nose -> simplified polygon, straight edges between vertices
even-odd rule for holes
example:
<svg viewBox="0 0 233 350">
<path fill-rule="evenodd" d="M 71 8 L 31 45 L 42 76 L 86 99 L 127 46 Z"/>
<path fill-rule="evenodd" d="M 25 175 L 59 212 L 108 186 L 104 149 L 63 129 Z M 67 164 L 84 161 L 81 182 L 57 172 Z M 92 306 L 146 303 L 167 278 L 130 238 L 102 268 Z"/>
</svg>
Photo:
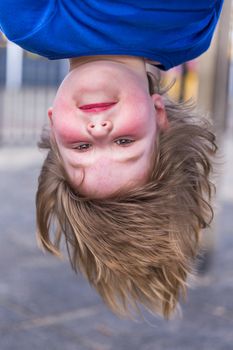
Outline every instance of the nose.
<svg viewBox="0 0 233 350">
<path fill-rule="evenodd" d="M 108 135 L 111 131 L 113 127 L 113 123 L 110 121 L 99 121 L 95 122 L 92 122 L 88 123 L 87 128 L 88 132 L 94 137 L 102 137 Z"/>
</svg>

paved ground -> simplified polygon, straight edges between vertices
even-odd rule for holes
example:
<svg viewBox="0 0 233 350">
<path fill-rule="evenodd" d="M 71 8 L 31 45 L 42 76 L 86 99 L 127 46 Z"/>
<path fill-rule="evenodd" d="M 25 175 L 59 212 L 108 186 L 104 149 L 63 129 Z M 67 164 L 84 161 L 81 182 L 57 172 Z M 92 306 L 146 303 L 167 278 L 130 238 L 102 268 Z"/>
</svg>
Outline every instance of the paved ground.
<svg viewBox="0 0 233 350">
<path fill-rule="evenodd" d="M 48 255 L 44 255 L 37 247 L 35 237 L 34 195 L 41 156 L 33 150 L 5 150 L 0 152 L 0 264 L 0 350 L 138 350 L 233 350 L 233 344 L 233 232 L 233 144 L 226 137 L 225 148 L 227 155 L 223 179 L 219 194 L 217 229 L 214 259 L 209 271 L 197 280 L 195 287 L 189 290 L 187 304 L 182 306 L 183 316 L 167 322 L 146 314 L 147 321 L 133 322 L 119 319 L 106 309 L 97 295 L 81 277 L 77 277 L 70 269 L 68 262 L 62 262 Z"/>
</svg>

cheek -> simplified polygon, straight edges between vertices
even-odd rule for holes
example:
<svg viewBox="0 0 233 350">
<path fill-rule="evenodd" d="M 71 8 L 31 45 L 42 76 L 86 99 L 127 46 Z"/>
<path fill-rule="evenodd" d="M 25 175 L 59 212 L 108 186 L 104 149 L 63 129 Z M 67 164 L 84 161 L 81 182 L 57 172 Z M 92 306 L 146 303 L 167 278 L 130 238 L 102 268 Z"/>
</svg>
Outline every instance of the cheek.
<svg viewBox="0 0 233 350">
<path fill-rule="evenodd" d="M 79 122 L 72 116 L 68 115 L 62 116 L 63 115 L 59 116 L 56 116 L 55 120 L 52 127 L 55 134 L 58 138 L 64 142 L 77 141 L 77 137 L 81 137 L 81 126 Z"/>
<path fill-rule="evenodd" d="M 131 109 L 128 113 L 128 117 L 125 118 L 125 128 L 130 130 L 130 132 L 134 133 L 138 133 L 142 135 L 146 135 L 144 134 L 150 132 L 155 131 L 156 125 L 156 121 L 155 116 L 148 107 L 144 105 L 140 105 L 138 106 L 134 106 L 136 107 Z"/>
<path fill-rule="evenodd" d="M 129 97 L 128 95 L 127 102 L 127 118 L 125 118 L 125 122 L 127 126 L 133 126 L 136 130 L 140 129 L 145 130 L 145 129 L 153 127 L 155 124 L 155 111 L 153 107 L 153 104 L 151 100 L 149 95 L 142 91 L 136 89 L 136 91 L 131 91 L 131 93 Z"/>
</svg>

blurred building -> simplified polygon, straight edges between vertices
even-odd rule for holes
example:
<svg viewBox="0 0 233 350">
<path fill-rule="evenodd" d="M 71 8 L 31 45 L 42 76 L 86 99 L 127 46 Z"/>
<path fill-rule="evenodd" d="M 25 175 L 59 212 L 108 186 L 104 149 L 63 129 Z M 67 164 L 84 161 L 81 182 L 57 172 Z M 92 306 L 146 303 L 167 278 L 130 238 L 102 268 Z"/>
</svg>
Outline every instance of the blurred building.
<svg viewBox="0 0 233 350">
<path fill-rule="evenodd" d="M 50 61 L 44 58 L 21 49 L 21 48 L 10 42 L 8 42 L 4 35 L 0 31 L 0 82 L 1 86 L 9 85 L 11 87 L 15 87 L 16 83 L 13 82 L 20 80 L 20 87 L 29 86 L 57 86 L 60 82 L 64 75 L 64 68 L 63 66 L 64 62 L 55 60 L 56 61 Z M 16 75 L 15 80 L 10 77 L 15 74 Z M 8 83 L 10 79 L 11 83 Z"/>
<path fill-rule="evenodd" d="M 51 61 L 39 56 L 23 50 L 15 44 L 8 41 L 3 34 L 0 33 L 0 145 L 34 145 L 38 139 L 41 130 L 47 119 L 47 109 L 51 103 L 55 94 L 57 87 L 60 83 L 68 70 L 67 60 Z"/>
</svg>

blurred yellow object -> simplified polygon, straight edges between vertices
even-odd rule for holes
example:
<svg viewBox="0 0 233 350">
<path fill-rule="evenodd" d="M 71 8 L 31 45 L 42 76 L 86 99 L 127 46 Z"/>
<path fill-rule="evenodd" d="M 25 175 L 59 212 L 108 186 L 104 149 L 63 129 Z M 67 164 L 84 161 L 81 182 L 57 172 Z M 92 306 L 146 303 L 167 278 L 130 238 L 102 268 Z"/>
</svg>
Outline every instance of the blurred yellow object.
<svg viewBox="0 0 233 350">
<path fill-rule="evenodd" d="M 169 90 L 168 94 L 173 100 L 180 101 L 185 101 L 191 98 L 196 101 L 198 94 L 198 75 L 195 63 L 191 61 L 180 66 L 174 68 L 164 74 L 165 84 L 169 84 L 171 81 L 175 80 L 175 82 L 171 89 Z"/>
<path fill-rule="evenodd" d="M 188 99 L 192 98 L 196 101 L 197 100 L 198 92 L 198 76 L 197 72 L 191 71 L 189 71 L 186 78 L 186 88 L 184 96 L 184 100 L 188 100 Z"/>
<path fill-rule="evenodd" d="M 0 34 L 0 48 L 5 48 L 7 43 L 7 39 L 3 33 L 1 31 Z"/>
<path fill-rule="evenodd" d="M 31 59 L 36 60 L 41 59 L 41 56 L 38 55 L 28 51 L 25 51 L 26 58 L 27 57 Z"/>
</svg>

